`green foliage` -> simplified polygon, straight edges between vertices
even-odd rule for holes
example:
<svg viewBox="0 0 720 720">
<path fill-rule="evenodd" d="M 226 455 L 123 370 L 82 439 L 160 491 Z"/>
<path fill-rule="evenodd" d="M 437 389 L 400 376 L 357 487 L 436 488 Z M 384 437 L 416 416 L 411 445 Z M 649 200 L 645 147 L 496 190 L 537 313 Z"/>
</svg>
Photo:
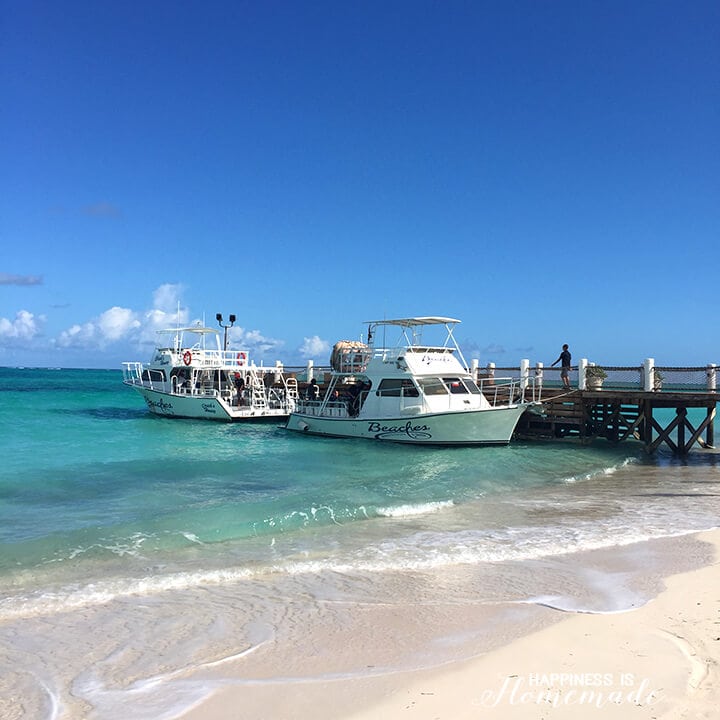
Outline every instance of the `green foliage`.
<svg viewBox="0 0 720 720">
<path fill-rule="evenodd" d="M 588 365 L 586 369 L 586 377 L 592 377 L 604 379 L 607 377 L 607 374 L 603 368 L 599 366 L 595 365 Z"/>
</svg>

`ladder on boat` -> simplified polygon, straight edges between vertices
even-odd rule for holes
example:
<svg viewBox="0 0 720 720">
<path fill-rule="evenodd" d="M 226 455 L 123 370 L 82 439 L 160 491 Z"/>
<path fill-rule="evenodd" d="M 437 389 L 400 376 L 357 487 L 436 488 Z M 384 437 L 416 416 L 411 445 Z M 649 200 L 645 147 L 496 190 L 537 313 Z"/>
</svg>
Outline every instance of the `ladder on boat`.
<svg viewBox="0 0 720 720">
<path fill-rule="evenodd" d="M 286 390 L 286 399 L 292 401 L 297 402 L 299 396 L 298 391 L 298 385 L 296 377 L 288 377 L 285 382 Z"/>
<path fill-rule="evenodd" d="M 251 377 L 251 405 L 254 410 L 265 410 L 267 407 L 267 401 L 266 390 L 261 376 L 253 373 Z"/>
</svg>

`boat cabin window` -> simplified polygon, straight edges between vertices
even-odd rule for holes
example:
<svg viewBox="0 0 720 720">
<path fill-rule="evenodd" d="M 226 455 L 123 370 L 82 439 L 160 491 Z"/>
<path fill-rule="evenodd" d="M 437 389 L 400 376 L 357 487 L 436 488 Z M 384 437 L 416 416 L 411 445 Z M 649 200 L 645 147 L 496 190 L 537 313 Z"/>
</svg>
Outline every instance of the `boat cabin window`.
<svg viewBox="0 0 720 720">
<path fill-rule="evenodd" d="M 447 386 L 451 394 L 468 394 L 468 390 L 463 383 L 460 378 L 456 377 L 446 377 L 442 379 Z"/>
<path fill-rule="evenodd" d="M 142 373 L 142 381 L 165 382 L 166 378 L 164 370 L 154 369 L 145 369 Z"/>
<path fill-rule="evenodd" d="M 378 386 L 377 395 L 385 397 L 418 397 L 419 393 L 417 388 L 410 379 L 383 379 Z"/>
<path fill-rule="evenodd" d="M 447 377 L 442 379 L 448 387 L 451 394 L 466 394 L 468 393 L 479 394 L 480 392 L 475 383 L 471 380 L 466 378 L 451 377 Z"/>
<path fill-rule="evenodd" d="M 481 394 L 480 390 L 476 383 L 470 379 L 466 378 L 462 380 L 466 386 L 469 390 L 471 394 Z"/>
<path fill-rule="evenodd" d="M 441 379 L 437 377 L 432 378 L 420 378 L 418 381 L 423 391 L 426 396 L 441 395 L 446 395 L 448 392 L 447 388 Z"/>
</svg>

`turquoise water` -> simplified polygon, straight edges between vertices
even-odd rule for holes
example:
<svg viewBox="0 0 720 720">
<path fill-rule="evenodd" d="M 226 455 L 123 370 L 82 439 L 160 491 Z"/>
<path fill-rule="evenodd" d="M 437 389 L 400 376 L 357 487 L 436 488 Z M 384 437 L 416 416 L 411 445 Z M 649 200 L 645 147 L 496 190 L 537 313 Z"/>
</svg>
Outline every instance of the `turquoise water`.
<svg viewBox="0 0 720 720">
<path fill-rule="evenodd" d="M 459 593 L 473 586 L 472 603 L 527 602 L 542 596 L 563 607 L 609 611 L 637 601 L 636 591 L 616 578 L 607 578 L 601 593 L 578 573 L 555 583 L 541 582 L 527 567 L 598 549 L 624 547 L 643 540 L 671 538 L 717 526 L 720 513 L 718 454 L 702 451 L 682 460 L 663 453 L 650 458 L 635 444 L 517 443 L 505 448 L 413 448 L 356 441 L 310 438 L 288 433 L 274 423 L 231 425 L 151 417 L 140 397 L 122 385 L 120 371 L 0 369 L 0 623 L 8 649 L 0 661 L 27 671 L 6 675 L 1 694 L 24 692 L 35 698 L 38 717 L 64 717 L 51 709 L 64 703 L 70 717 L 126 717 L 127 696 L 111 705 L 94 680 L 79 691 L 79 678 L 98 672 L 107 686 L 113 684 L 102 660 L 108 653 L 131 654 L 132 642 L 122 629 L 141 612 L 148 629 L 181 607 L 194 607 L 193 624 L 206 614 L 235 628 L 240 648 L 266 646 L 253 640 L 257 618 L 264 618 L 275 644 L 299 642 L 282 620 L 290 603 L 300 617 L 331 597 L 354 601 L 386 592 L 431 602 L 445 581 L 419 586 L 407 574 L 471 572 Z M 27 678 L 38 674 L 14 630 L 22 622 L 27 638 L 52 626 L 67 655 L 60 667 L 47 660 L 43 690 Z M 116 647 L 90 650 L 67 639 L 105 632 L 116 624 Z M 216 655 L 221 633 L 209 641 L 205 625 L 193 632 L 193 653 Z M 146 654 L 132 673 L 150 679 L 157 671 Z M 186 637 L 188 623 L 165 629 L 166 636 Z M 84 702 L 101 710 L 72 709 L 84 691 Z M 160 717 L 138 705 L 132 717 Z M 131 672 L 120 663 L 112 673 Z M 74 624 L 81 609 L 82 629 Z"/>
<path fill-rule="evenodd" d="M 481 501 L 511 506 L 514 498 L 542 498 L 580 478 L 587 493 L 617 470 L 631 466 L 665 470 L 667 483 L 675 480 L 671 468 L 681 462 L 666 456 L 647 458 L 639 446 L 628 443 L 613 448 L 600 440 L 591 449 L 572 444 L 515 444 L 505 448 L 463 449 L 409 448 L 344 440 L 306 438 L 289 434 L 276 424 L 232 425 L 162 419 L 149 414 L 138 395 L 122 385 L 119 371 L 76 370 L 0 370 L 0 449 L 5 462 L 0 479 L 0 576 L 27 589 L 42 586 L 43 576 L 53 583 L 88 578 L 88 568 L 121 577 L 136 571 L 132 559 L 182 566 L 208 562 L 221 567 L 224 555 L 248 564 L 279 561 L 278 542 L 287 545 L 289 554 L 324 541 L 323 531 L 346 549 L 343 541 L 351 537 L 364 544 L 364 529 L 382 535 L 382 523 L 368 521 L 386 518 L 386 531 L 395 530 L 393 519 L 434 516 L 454 508 L 453 516 Z M 680 518 L 668 519 L 667 534 L 704 528 L 701 511 L 695 525 L 685 525 Z M 716 469 L 706 454 L 699 457 L 698 474 Z M 612 542 L 604 527 L 596 527 L 597 542 Z M 427 560 L 421 547 L 411 563 Z M 396 561 L 410 562 L 405 548 Z M 396 567 L 393 557 L 383 557 L 387 567 Z M 339 559 L 328 553 L 326 561 L 330 567 Z M 347 527 L 346 539 L 337 529 Z"/>
</svg>

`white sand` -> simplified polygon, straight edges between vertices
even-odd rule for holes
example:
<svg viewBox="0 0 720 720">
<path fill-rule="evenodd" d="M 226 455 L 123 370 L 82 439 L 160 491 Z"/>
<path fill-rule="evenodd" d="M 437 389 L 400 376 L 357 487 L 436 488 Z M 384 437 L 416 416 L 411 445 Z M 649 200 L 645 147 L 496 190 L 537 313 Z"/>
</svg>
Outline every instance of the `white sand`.
<svg viewBox="0 0 720 720">
<path fill-rule="evenodd" d="M 698 538 L 713 545 L 716 559 L 710 566 L 668 578 L 666 591 L 641 608 L 609 615 L 561 613 L 560 621 L 477 658 L 429 670 L 320 682 L 273 684 L 250 690 L 239 676 L 237 686 L 231 682 L 184 716 L 185 720 L 249 720 L 257 718 L 301 720 L 403 718 L 414 720 L 512 719 L 561 720 L 580 717 L 643 720 L 677 718 L 688 720 L 720 717 L 720 684 L 718 676 L 720 645 L 720 530 L 701 534 Z"/>
</svg>

